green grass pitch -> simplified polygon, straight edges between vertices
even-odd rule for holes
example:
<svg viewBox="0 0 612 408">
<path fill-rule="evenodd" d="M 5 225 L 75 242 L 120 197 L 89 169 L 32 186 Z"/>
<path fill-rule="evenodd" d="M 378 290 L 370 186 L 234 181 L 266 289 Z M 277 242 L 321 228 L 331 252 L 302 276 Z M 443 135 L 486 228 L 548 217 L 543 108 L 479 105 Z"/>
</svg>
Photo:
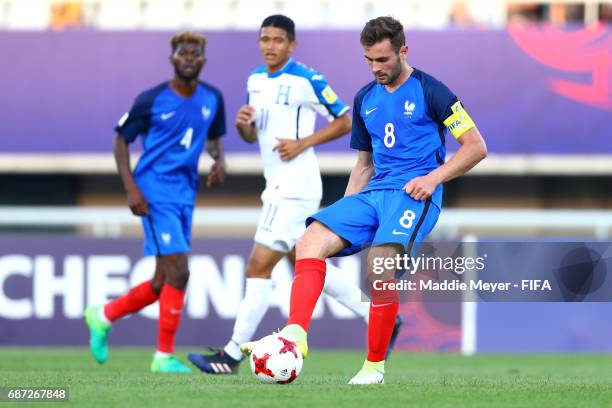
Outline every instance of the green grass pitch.
<svg viewBox="0 0 612 408">
<path fill-rule="evenodd" d="M 372 408 L 401 407 L 612 407 L 612 355 L 480 355 L 469 357 L 447 354 L 421 354 L 395 353 L 387 364 L 385 384 L 381 386 L 347 386 L 347 382 L 360 366 L 364 354 L 360 352 L 312 350 L 298 379 L 291 385 L 270 385 L 258 383 L 251 373 L 246 363 L 239 376 L 210 376 L 196 372 L 185 375 L 153 375 L 148 370 L 153 350 L 141 348 L 113 348 L 107 364 L 98 367 L 85 348 L 48 348 L 40 349 L 0 347 L 0 387 L 69 387 L 70 403 L 13 404 L 19 407 L 31 406 L 136 407 L 284 407 L 367 407 Z M 180 349 L 178 355 L 185 361 L 186 349 Z M 0 402 L 0 408 L 10 404 Z"/>
</svg>

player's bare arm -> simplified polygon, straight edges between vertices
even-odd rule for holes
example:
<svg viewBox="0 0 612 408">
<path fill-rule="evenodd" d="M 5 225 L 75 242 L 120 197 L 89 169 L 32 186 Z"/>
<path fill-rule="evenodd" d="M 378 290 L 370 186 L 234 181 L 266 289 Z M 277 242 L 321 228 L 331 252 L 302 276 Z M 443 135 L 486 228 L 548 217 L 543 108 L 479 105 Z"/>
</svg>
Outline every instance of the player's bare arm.
<svg viewBox="0 0 612 408">
<path fill-rule="evenodd" d="M 239 110 L 236 115 L 235 124 L 238 131 L 242 139 L 249 143 L 255 143 L 257 140 L 257 132 L 255 126 L 253 126 L 253 117 L 256 110 L 251 106 L 247 105 L 243 105 Z"/>
<path fill-rule="evenodd" d="M 225 159 L 222 138 L 217 138 L 206 141 L 206 150 L 213 159 L 215 161 L 211 167 L 210 172 L 207 178 L 207 187 L 214 187 L 224 182 L 225 176 Z"/>
<path fill-rule="evenodd" d="M 360 192 L 369 182 L 374 172 L 374 167 L 372 159 L 372 152 L 368 151 L 359 151 L 357 161 L 352 170 L 349 179 L 345 193 L 345 196 L 351 195 Z"/>
<path fill-rule="evenodd" d="M 336 118 L 320 130 L 307 137 L 299 139 L 278 139 L 279 143 L 275 146 L 274 150 L 278 151 L 280 156 L 283 161 L 288 161 L 292 159 L 308 148 L 323 144 L 336 139 L 348 133 L 352 128 L 351 118 L 348 112 Z"/>
<path fill-rule="evenodd" d="M 141 216 L 148 214 L 148 205 L 146 200 L 133 178 L 130 163 L 130 156 L 128 144 L 123 137 L 117 134 L 114 141 L 113 152 L 118 171 L 126 191 L 128 203 L 130 209 L 134 215 Z"/>
<path fill-rule="evenodd" d="M 487 148 L 484 139 L 476 127 L 472 127 L 457 139 L 461 146 L 453 157 L 447 162 L 427 175 L 413 179 L 405 185 L 404 189 L 410 196 L 416 200 L 424 200 L 430 197 L 438 185 L 464 174 L 485 158 L 487 154 Z"/>
</svg>

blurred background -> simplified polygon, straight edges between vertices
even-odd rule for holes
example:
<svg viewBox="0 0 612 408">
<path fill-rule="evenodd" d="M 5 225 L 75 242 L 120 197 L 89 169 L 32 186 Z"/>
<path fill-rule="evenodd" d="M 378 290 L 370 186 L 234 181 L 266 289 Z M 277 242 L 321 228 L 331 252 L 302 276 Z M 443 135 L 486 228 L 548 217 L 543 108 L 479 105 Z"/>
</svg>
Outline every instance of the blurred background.
<svg viewBox="0 0 612 408">
<path fill-rule="evenodd" d="M 225 96 L 228 131 L 225 139 L 228 167 L 226 184 L 211 191 L 202 186 L 195 215 L 190 287 L 185 315 L 177 340 L 180 345 L 225 344 L 243 291 L 244 268 L 260 212 L 260 194 L 264 186 L 257 146 L 242 143 L 233 126 L 233 115 L 244 101 L 247 74 L 261 63 L 256 41 L 259 24 L 269 14 L 284 13 L 296 21 L 298 47 L 293 57 L 324 73 L 337 94 L 349 105 L 358 89 L 372 79 L 359 46 L 359 33 L 367 19 L 392 14 L 406 26 L 410 64 L 438 77 L 454 91 L 475 120 L 489 147 L 489 157 L 467 175 L 446 184 L 442 217 L 431 237 L 438 239 L 611 241 L 612 221 L 612 2 L 597 1 L 409 0 L 87 0 L 0 0 L 0 311 L 0 345 L 86 345 L 86 330 L 80 319 L 85 306 L 106 301 L 152 275 L 154 260 L 141 257 L 141 221 L 130 214 L 112 156 L 113 128 L 138 93 L 171 77 L 169 38 L 179 30 L 196 30 L 208 37 L 207 64 L 201 78 L 217 86 Z M 406 322 L 398 347 L 413 351 L 509 352 L 518 351 L 575 352 L 612 350 L 611 304 L 607 303 L 444 303 L 421 301 L 401 305 Z M 330 299 L 321 299 L 312 328 L 312 345 L 327 348 L 364 347 L 364 323 Z M 355 156 L 347 136 L 317 149 L 324 180 L 324 206 L 342 197 Z M 258 332 L 262 335 L 282 325 L 287 315 L 292 268 L 285 260 L 274 270 L 275 290 L 272 308 Z M 114 332 L 111 340 L 118 345 L 154 345 L 156 306 L 150 307 Z M 360 258 L 352 257 L 335 261 L 347 272 L 347 282 L 359 281 Z M 450 155 L 458 146 L 452 137 L 446 139 Z M 200 173 L 205 174 L 210 162 L 203 157 Z M 133 164 L 141 148 L 135 143 Z"/>
</svg>

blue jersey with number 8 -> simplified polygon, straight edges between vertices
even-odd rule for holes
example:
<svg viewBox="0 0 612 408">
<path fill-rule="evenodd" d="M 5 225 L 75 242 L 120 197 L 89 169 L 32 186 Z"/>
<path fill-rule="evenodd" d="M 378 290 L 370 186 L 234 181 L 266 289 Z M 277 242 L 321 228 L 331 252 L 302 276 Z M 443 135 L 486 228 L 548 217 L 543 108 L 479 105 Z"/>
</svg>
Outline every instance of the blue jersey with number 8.
<svg viewBox="0 0 612 408">
<path fill-rule="evenodd" d="M 358 150 L 371 151 L 375 170 L 370 182 L 363 191 L 386 189 L 401 189 L 412 179 L 429 173 L 444 163 L 445 153 L 445 122 L 460 105 L 456 97 L 444 84 L 418 69 L 414 69 L 409 78 L 397 89 L 391 93 L 382 85 L 374 81 L 362 88 L 357 94 L 354 102 L 351 147 Z M 442 184 L 432 194 L 432 202 L 440 209 L 442 197 Z"/>
<path fill-rule="evenodd" d="M 225 134 L 225 115 L 222 94 L 215 88 L 203 82 L 199 83 L 194 94 L 189 99 L 177 95 L 166 82 L 144 92 L 137 97 L 131 110 L 121 118 L 115 131 L 129 143 L 133 142 L 138 136 L 142 136 L 143 153 L 134 172 L 135 180 L 148 202 L 170 202 L 194 205 L 198 184 L 198 161 L 207 140 L 220 137 Z"/>
</svg>

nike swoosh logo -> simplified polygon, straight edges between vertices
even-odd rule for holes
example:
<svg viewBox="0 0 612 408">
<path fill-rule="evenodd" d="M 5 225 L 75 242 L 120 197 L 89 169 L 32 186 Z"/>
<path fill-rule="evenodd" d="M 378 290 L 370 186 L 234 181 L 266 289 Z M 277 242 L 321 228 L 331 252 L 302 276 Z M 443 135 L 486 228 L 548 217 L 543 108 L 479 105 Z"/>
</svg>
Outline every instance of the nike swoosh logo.
<svg viewBox="0 0 612 408">
<path fill-rule="evenodd" d="M 366 109 L 365 114 L 368 115 L 377 109 L 377 107 L 371 109 L 370 110 Z"/>
<path fill-rule="evenodd" d="M 374 308 L 379 307 L 387 306 L 392 304 L 392 303 L 376 304 L 372 303 L 371 306 L 372 307 Z M 380 373 L 383 374 L 385 373 Z"/>
<path fill-rule="evenodd" d="M 173 112 L 165 113 L 166 114 L 162 113 L 161 115 L 161 119 L 163 120 L 166 120 L 174 116 L 175 112 L 176 111 L 171 111 Z"/>
<path fill-rule="evenodd" d="M 398 231 L 394 229 L 392 232 L 393 235 L 405 235 L 409 236 L 410 234 L 399 231 Z"/>
</svg>

